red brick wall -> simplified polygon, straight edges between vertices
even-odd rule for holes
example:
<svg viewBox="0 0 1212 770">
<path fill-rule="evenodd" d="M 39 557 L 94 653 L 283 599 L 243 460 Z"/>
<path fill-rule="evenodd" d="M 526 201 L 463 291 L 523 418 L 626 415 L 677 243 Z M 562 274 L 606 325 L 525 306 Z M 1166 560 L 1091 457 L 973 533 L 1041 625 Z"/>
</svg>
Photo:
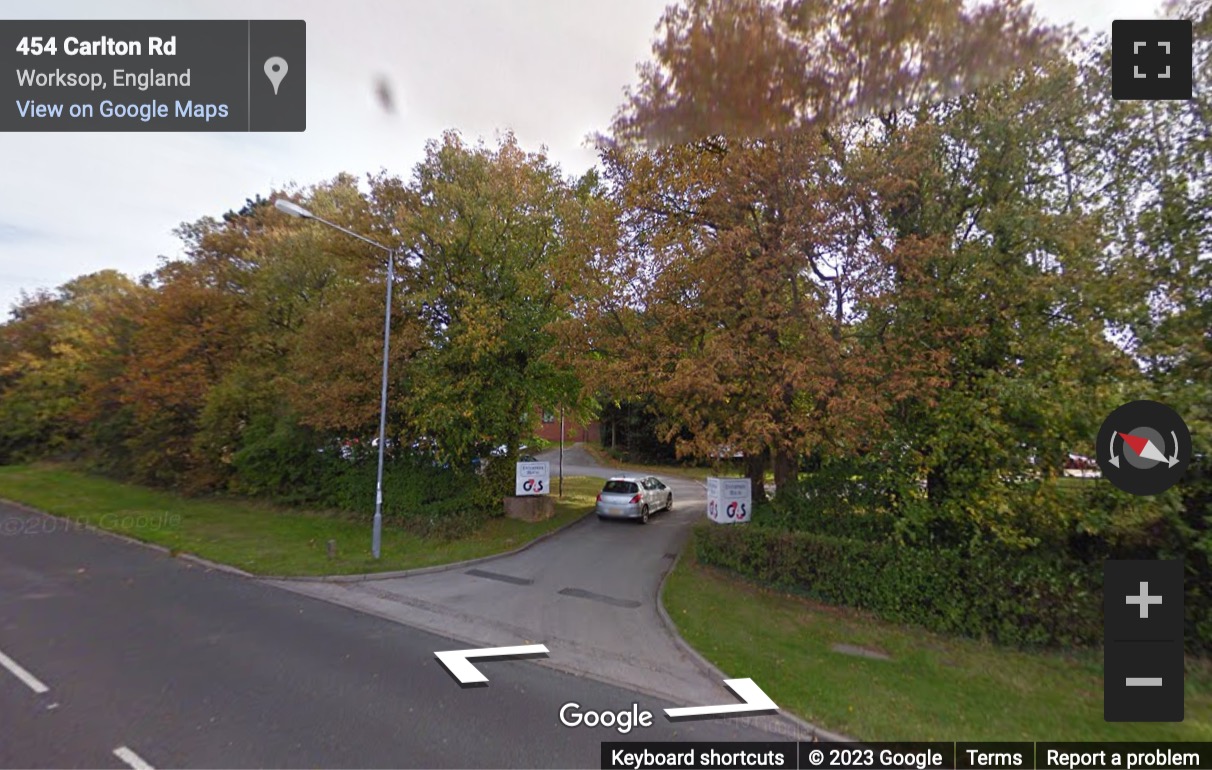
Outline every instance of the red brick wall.
<svg viewBox="0 0 1212 770">
<path fill-rule="evenodd" d="M 566 416 L 564 421 L 565 433 L 565 443 L 586 442 L 595 442 L 600 441 L 600 423 L 595 421 L 583 426 L 570 416 Z M 560 439 L 560 422 L 559 413 L 543 415 L 543 419 L 537 431 L 538 436 L 553 443 L 558 443 Z M 549 416 L 552 420 L 548 421 Z"/>
</svg>

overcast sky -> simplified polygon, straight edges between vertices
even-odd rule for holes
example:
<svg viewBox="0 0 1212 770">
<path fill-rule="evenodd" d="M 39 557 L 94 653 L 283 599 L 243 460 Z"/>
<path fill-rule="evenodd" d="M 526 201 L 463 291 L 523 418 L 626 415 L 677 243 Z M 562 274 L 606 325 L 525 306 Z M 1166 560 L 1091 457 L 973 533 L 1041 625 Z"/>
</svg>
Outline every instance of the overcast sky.
<svg viewBox="0 0 1212 770">
<path fill-rule="evenodd" d="M 292 182 L 308 185 L 346 171 L 361 175 L 381 168 L 406 177 L 423 153 L 424 142 L 453 127 L 471 139 L 511 128 L 528 150 L 544 146 L 567 173 L 581 173 L 595 163 L 584 137 L 605 128 L 635 75 L 635 65 L 649 56 L 653 31 L 667 0 L 364 0 L 139 2 L 135 0 L 0 0 L 0 19 L 304 19 L 307 23 L 308 70 L 307 131 L 293 134 L 218 133 L 0 134 L 0 320 L 23 289 L 53 288 L 79 275 L 111 267 L 135 276 L 155 269 L 160 255 L 178 256 L 179 244 L 171 232 L 178 224 L 241 207 L 245 199 Z M 1153 18 L 1160 3 L 1153 0 L 1038 0 L 1035 5 L 1048 20 L 1109 32 L 1112 18 Z M 384 75 L 393 86 L 398 110 L 389 116 L 375 102 L 375 77 Z"/>
</svg>

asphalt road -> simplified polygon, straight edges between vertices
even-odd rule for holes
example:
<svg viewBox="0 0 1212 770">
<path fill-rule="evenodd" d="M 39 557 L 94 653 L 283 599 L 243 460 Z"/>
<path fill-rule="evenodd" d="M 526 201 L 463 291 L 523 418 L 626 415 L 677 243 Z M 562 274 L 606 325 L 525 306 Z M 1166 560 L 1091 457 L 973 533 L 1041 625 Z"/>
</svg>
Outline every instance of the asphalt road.
<svg viewBox="0 0 1212 770">
<path fill-rule="evenodd" d="M 771 735 L 736 719 L 669 724 L 658 709 L 679 704 L 567 673 L 537 661 L 499 661 L 482 664 L 489 687 L 460 689 L 432 653 L 466 646 L 459 637 L 452 638 L 189 563 L 149 549 L 0 504 L 0 696 L 0 766 L 11 767 L 173 767 L 596 767 L 603 740 L 771 740 Z M 681 535 L 657 516 L 648 527 L 598 527 L 596 519 L 566 533 L 570 551 L 558 570 L 570 570 L 579 559 L 587 577 L 619 574 L 616 581 L 574 583 L 614 597 L 634 597 L 651 607 L 640 574 Z M 653 727 L 622 734 L 610 728 L 567 728 L 559 722 L 559 708 L 570 701 L 594 710 L 624 710 L 635 704 L 656 714 Z M 446 572 L 454 593 L 545 587 L 546 582 L 522 586 Z M 643 556 L 621 563 L 574 546 L 589 533 L 600 549 L 612 543 L 616 553 L 630 543 Z M 531 615 L 510 619 L 522 623 L 565 618 L 552 599 L 533 591 Z M 627 623 L 621 607 L 563 594 L 593 611 L 583 616 L 590 625 L 605 617 Z M 731 695 L 717 687 L 710 702 L 729 702 Z M 560 656 L 560 644 L 549 644 L 554 659 Z"/>
</svg>

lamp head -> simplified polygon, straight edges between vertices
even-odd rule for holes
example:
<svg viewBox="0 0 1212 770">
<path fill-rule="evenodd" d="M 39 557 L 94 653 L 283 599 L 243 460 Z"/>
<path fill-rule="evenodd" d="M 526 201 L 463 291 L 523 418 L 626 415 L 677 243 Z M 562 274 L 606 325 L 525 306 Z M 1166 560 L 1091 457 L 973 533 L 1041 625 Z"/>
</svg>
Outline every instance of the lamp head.
<svg viewBox="0 0 1212 770">
<path fill-rule="evenodd" d="M 284 213 L 291 216 L 307 219 L 313 218 L 313 214 L 309 211 L 291 201 L 284 199 L 279 199 L 275 201 L 275 208 Z"/>
</svg>

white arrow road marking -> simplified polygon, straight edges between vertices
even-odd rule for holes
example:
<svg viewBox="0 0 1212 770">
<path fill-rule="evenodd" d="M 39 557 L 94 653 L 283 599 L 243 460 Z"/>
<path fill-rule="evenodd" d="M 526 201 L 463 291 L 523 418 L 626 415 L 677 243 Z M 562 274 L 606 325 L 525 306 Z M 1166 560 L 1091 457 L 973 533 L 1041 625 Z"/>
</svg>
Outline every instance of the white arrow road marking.
<svg viewBox="0 0 1212 770">
<path fill-rule="evenodd" d="M 15 676 L 37 694 L 41 694 L 46 692 L 50 689 L 16 662 L 0 651 L 0 664 Z"/>
<path fill-rule="evenodd" d="M 751 678 L 724 680 L 724 684 L 741 698 L 745 702 L 738 704 L 730 704 L 711 706 L 665 709 L 666 716 L 672 719 L 699 716 L 721 716 L 734 713 L 777 710 L 777 706 L 758 686 Z"/>
<path fill-rule="evenodd" d="M 154 770 L 153 766 L 148 763 L 133 751 L 125 746 L 120 746 L 113 751 L 113 754 L 135 770 Z"/>
<path fill-rule="evenodd" d="M 547 655 L 549 651 L 544 644 L 528 645 L 478 649 L 434 652 L 436 657 L 461 684 L 487 683 L 488 679 L 469 662 L 468 658 L 503 658 Z"/>
</svg>

